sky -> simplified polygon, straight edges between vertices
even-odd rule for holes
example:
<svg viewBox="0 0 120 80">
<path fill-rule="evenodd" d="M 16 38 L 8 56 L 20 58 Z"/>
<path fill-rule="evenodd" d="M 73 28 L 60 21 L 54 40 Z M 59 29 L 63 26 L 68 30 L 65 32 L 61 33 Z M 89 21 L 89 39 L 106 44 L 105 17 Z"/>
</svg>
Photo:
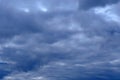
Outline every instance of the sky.
<svg viewBox="0 0 120 80">
<path fill-rule="evenodd" d="M 0 80 L 120 80 L 120 40 L 120 0 L 0 0 Z"/>
</svg>

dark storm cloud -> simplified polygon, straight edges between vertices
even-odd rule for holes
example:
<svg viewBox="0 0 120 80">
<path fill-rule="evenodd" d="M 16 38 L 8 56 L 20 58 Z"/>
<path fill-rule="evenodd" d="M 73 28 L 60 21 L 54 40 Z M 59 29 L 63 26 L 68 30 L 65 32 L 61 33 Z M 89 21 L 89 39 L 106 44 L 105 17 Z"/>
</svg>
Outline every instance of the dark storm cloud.
<svg viewBox="0 0 120 80">
<path fill-rule="evenodd" d="M 120 1 L 120 0 L 79 0 L 79 9 L 84 9 L 85 10 L 96 7 L 103 7 L 107 5 L 114 4 Z"/>
</svg>

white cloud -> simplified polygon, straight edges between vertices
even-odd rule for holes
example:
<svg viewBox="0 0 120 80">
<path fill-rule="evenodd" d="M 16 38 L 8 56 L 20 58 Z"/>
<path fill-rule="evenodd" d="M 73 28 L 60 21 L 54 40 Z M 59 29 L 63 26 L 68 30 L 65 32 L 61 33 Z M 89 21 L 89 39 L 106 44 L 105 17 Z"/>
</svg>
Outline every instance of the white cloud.
<svg viewBox="0 0 120 80">
<path fill-rule="evenodd" d="M 118 14 L 117 16 L 117 12 L 116 14 L 113 9 L 114 9 L 114 6 L 107 6 L 104 8 L 96 8 L 95 11 L 96 14 L 101 15 L 101 17 L 102 17 L 107 21 L 116 22 L 118 25 L 120 22 L 120 18 Z"/>
</svg>

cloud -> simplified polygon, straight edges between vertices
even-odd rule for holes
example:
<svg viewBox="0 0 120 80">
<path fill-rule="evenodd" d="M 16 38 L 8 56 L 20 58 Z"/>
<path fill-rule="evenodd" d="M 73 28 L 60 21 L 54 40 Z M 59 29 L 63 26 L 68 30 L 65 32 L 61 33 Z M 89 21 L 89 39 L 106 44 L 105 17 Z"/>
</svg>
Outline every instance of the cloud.
<svg viewBox="0 0 120 80">
<path fill-rule="evenodd" d="M 30 80 L 77 80 L 84 79 L 82 80 L 95 79 L 109 79 L 113 78 L 115 79 L 119 79 L 118 74 L 120 73 L 119 70 L 119 40 L 120 32 L 119 34 L 120 27 L 119 29 L 120 24 L 114 20 L 114 15 L 119 15 L 113 8 L 117 9 L 118 4 L 112 5 L 107 6 L 110 7 L 99 8 L 95 6 L 103 6 L 107 4 L 112 4 L 112 1 L 108 2 L 104 1 L 100 1 L 100 3 L 91 2 L 91 5 L 88 5 L 88 1 L 85 0 L 85 5 L 83 2 L 84 8 L 82 9 L 90 9 L 91 10 L 80 11 L 75 8 L 69 7 L 70 6 L 74 6 L 71 1 L 65 0 L 69 5 L 67 9 L 65 5 L 63 0 L 60 1 L 60 6 L 55 4 L 58 3 L 54 0 L 49 3 L 48 1 L 40 1 L 42 5 L 41 6 L 49 10 L 45 12 L 39 11 L 35 8 L 36 9 L 32 9 L 36 6 L 31 3 L 37 4 L 37 1 L 32 1 L 24 3 L 20 1 L 21 5 L 17 6 L 18 2 L 14 0 L 7 3 L 9 7 L 5 7 L 5 1 L 0 10 L 2 12 L 0 15 L 0 53 L 1 62 L 6 65 L 0 64 L 0 69 L 3 70 L 0 76 L 2 75 L 1 79 L 6 80 L 26 80 L 26 78 Z M 7 74 L 3 73 L 8 70 Z M 95 7 L 95 9 L 91 9 L 89 8 Z M 10 5 L 14 3 L 14 5 Z M 61 7 L 62 4 L 62 9 Z"/>
<path fill-rule="evenodd" d="M 114 4 L 120 1 L 118 0 L 98 0 L 100 1 L 96 0 L 79 0 L 79 8 L 85 10 L 96 7 L 103 7 L 107 5 Z"/>
</svg>

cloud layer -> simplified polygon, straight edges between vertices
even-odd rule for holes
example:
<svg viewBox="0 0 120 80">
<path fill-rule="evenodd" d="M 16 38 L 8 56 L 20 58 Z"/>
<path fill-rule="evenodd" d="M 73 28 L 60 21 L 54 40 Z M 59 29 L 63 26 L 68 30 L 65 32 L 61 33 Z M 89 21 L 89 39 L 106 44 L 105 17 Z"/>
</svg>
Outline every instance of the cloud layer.
<svg viewBox="0 0 120 80">
<path fill-rule="evenodd" d="M 0 63 L 0 79 L 3 80 L 48 80 L 94 80 L 113 80 L 120 79 L 119 75 L 120 73 L 119 69 L 120 63 L 119 53 L 120 51 L 120 45 L 119 41 L 120 33 L 119 9 L 120 3 L 116 0 L 115 1 L 109 0 L 101 0 L 97 1 L 93 0 L 90 2 L 86 0 L 80 0 L 80 4 L 78 0 L 60 0 L 59 3 L 55 0 L 49 0 L 51 1 L 43 0 L 28 1 L 20 0 L 19 1 L 13 0 L 9 1 L 5 0 L 3 1 L 1 0 L 0 4 Z"/>
<path fill-rule="evenodd" d="M 103 7 L 107 5 L 114 4 L 120 1 L 118 0 L 98 0 L 100 1 L 96 0 L 79 0 L 79 8 L 84 10 L 85 8 L 85 10 L 88 9 L 96 7 Z"/>
</svg>

